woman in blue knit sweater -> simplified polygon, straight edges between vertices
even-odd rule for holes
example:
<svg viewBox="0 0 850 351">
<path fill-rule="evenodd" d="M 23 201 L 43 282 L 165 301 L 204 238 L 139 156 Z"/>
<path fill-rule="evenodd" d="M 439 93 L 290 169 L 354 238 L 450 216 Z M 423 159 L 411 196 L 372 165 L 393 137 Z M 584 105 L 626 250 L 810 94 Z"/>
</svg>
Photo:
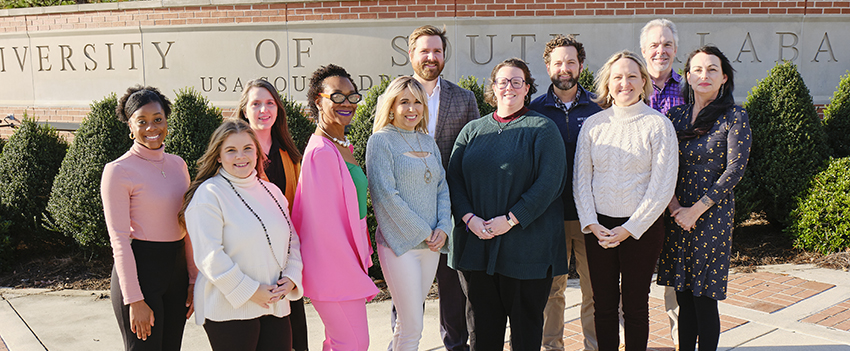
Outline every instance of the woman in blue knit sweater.
<svg viewBox="0 0 850 351">
<path fill-rule="evenodd" d="M 367 144 L 366 165 L 374 211 L 378 226 L 376 233 L 377 250 L 384 275 L 398 313 L 391 347 L 393 351 L 417 350 L 423 327 L 423 304 L 433 282 L 440 256 L 440 251 L 447 252 L 448 233 L 450 229 L 450 200 L 439 150 L 433 138 L 427 135 L 427 97 L 421 85 L 411 77 L 407 76 L 398 78 L 391 82 L 384 94 L 385 102 L 377 112 L 372 135 Z"/>
<path fill-rule="evenodd" d="M 449 264 L 466 277 L 468 300 L 473 308 L 476 350 L 502 350 L 506 321 L 510 318 L 512 350 L 539 350 L 542 338 L 543 314 L 553 276 L 567 273 L 561 193 L 566 181 L 566 152 L 560 132 L 552 121 L 526 107 L 536 89 L 527 65 L 521 59 L 509 59 L 497 65 L 492 72 L 487 92 L 487 101 L 498 108 L 494 113 L 468 123 L 459 134 L 450 159 L 447 177 L 450 187 L 453 214 L 456 222 L 453 232 L 453 246 Z"/>
</svg>

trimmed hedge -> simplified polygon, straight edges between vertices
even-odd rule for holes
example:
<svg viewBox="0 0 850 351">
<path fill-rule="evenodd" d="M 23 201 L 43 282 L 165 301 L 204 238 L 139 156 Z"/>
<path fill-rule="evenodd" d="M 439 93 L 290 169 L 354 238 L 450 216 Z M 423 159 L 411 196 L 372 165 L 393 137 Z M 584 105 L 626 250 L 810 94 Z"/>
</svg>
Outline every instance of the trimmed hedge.
<svg viewBox="0 0 850 351">
<path fill-rule="evenodd" d="M 587 91 L 590 92 L 594 92 L 594 72 L 590 71 L 588 68 L 584 68 L 580 73 L 578 81 L 579 85 Z"/>
<path fill-rule="evenodd" d="M 354 146 L 354 156 L 357 161 L 363 168 L 366 173 L 365 160 L 365 153 L 368 140 L 372 133 L 372 128 L 374 121 L 378 97 L 383 94 L 391 81 L 388 79 L 382 79 L 380 83 L 368 90 L 358 107 L 352 122 L 347 130 L 348 137 Z M 373 210 L 371 195 L 367 199 L 367 227 L 370 234 L 371 245 L 376 248 L 375 236 L 377 225 Z M 369 275 L 376 279 L 383 279 L 383 274 L 377 254 L 377 249 L 372 256 L 372 266 L 369 270 Z"/>
<path fill-rule="evenodd" d="M 67 142 L 59 136 L 57 130 L 47 125 L 40 125 L 34 120 L 25 117 L 20 125 L 10 137 L 0 157 L 0 201 L 4 214 L 12 223 L 8 245 L 18 250 L 18 244 L 25 242 L 27 250 L 37 248 L 54 241 L 41 226 L 41 218 L 47 204 L 54 178 L 57 174 L 67 149 Z"/>
<path fill-rule="evenodd" d="M 179 90 L 172 106 L 172 113 L 168 118 L 168 134 L 165 139 L 165 152 L 180 156 L 187 164 L 191 179 L 194 179 L 197 169 L 197 160 L 203 155 L 212 134 L 221 123 L 223 117 L 219 108 L 211 106 L 208 99 L 192 88 L 188 87 Z"/>
<path fill-rule="evenodd" d="M 105 164 L 116 159 L 129 150 L 133 142 L 128 136 L 129 130 L 126 124 L 117 119 L 116 112 L 117 99 L 114 93 L 99 101 L 91 103 L 91 110 L 77 131 L 74 141 L 62 163 L 53 185 L 45 216 L 45 227 L 71 237 L 81 246 L 87 248 L 101 248 L 110 246 L 104 215 L 100 188 L 101 178 Z"/>
<path fill-rule="evenodd" d="M 480 116 L 484 116 L 493 112 L 497 109 L 485 102 L 484 92 L 485 88 L 486 79 L 484 79 L 484 83 L 478 83 L 478 79 L 472 75 L 467 77 L 462 77 L 458 84 L 462 88 L 472 91 L 475 96 Z"/>
<path fill-rule="evenodd" d="M 850 156 L 850 72 L 849 72 L 841 78 L 840 83 L 824 112 L 824 118 L 823 122 L 830 146 L 833 150 L 833 156 L 838 157 L 843 157 Z"/>
<path fill-rule="evenodd" d="M 281 95 L 287 118 L 287 126 L 297 149 L 303 154 L 310 137 L 316 131 L 316 124 L 311 120 L 310 120 L 305 112 L 303 105 L 285 95 Z"/>
<path fill-rule="evenodd" d="M 737 218 L 739 222 L 748 218 L 751 212 L 764 211 L 769 221 L 786 227 L 790 221 L 789 214 L 794 206 L 794 199 L 805 191 L 812 176 L 820 170 L 830 152 L 821 123 L 813 104 L 811 95 L 795 65 L 789 62 L 782 62 L 770 70 L 768 76 L 757 84 L 750 93 L 744 106 L 749 115 L 753 135 L 752 148 L 746 173 L 736 189 L 737 205 Z"/>
<path fill-rule="evenodd" d="M 785 230 L 794 238 L 795 247 L 809 251 L 815 251 L 825 254 L 844 251 L 850 247 L 850 157 L 830 159 L 827 169 L 819 173 L 812 179 L 806 192 L 796 200 L 796 207 L 791 214 L 792 222 L 790 227 Z"/>
</svg>

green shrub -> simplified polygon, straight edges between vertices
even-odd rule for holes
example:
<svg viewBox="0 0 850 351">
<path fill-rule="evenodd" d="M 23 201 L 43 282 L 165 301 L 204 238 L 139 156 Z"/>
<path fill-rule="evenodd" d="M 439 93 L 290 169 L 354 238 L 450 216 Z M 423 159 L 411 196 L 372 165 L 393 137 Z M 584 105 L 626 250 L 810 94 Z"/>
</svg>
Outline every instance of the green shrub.
<svg viewBox="0 0 850 351">
<path fill-rule="evenodd" d="M 12 263 L 14 263 L 15 255 L 16 254 L 13 240 L 10 229 L 12 222 L 8 220 L 3 219 L 2 215 L 0 215 L 0 273 L 11 267 Z"/>
<path fill-rule="evenodd" d="M 285 95 L 281 96 L 284 105 L 284 109 L 286 112 L 288 129 L 297 149 L 303 154 L 310 137 L 316 131 L 316 124 L 306 116 L 303 105 L 294 100 L 292 100 Z"/>
<path fill-rule="evenodd" d="M 347 130 L 348 137 L 354 146 L 354 156 L 358 163 L 363 167 L 365 173 L 365 153 L 368 140 L 372 133 L 372 129 L 378 97 L 386 90 L 391 80 L 387 79 L 383 79 L 380 83 L 372 87 L 365 95 L 363 100 L 359 105 L 351 124 Z M 371 196 L 367 197 L 367 223 L 373 247 L 377 247 L 374 236 L 377 225 L 372 207 Z M 380 268 L 380 264 L 377 254 L 377 250 L 372 256 L 373 265 L 369 270 L 369 275 L 374 278 L 379 279 L 383 279 L 383 274 Z"/>
<path fill-rule="evenodd" d="M 850 156 L 850 72 L 843 76 L 837 89 L 824 112 L 824 118 L 823 122 L 827 136 L 835 157 L 843 157 Z"/>
<path fill-rule="evenodd" d="M 0 139 L 0 153 L 2 153 L 2 151 L 7 141 L 5 140 L 7 139 Z"/>
<path fill-rule="evenodd" d="M 578 81 L 579 85 L 586 90 L 590 92 L 594 92 L 594 73 L 585 67 L 580 73 Z"/>
<path fill-rule="evenodd" d="M 463 88 L 472 91 L 475 96 L 480 116 L 484 116 L 493 112 L 497 109 L 485 102 L 484 91 L 485 91 L 486 77 L 483 83 L 478 84 L 478 79 L 474 76 L 467 76 L 461 78 L 457 85 Z"/>
<path fill-rule="evenodd" d="M 205 151 L 212 134 L 222 121 L 221 110 L 210 105 L 209 100 L 190 87 L 179 90 L 172 106 L 172 113 L 168 118 L 168 134 L 165 139 L 165 152 L 179 156 L 186 162 L 192 180 L 197 172 L 197 161 Z"/>
<path fill-rule="evenodd" d="M 804 250 L 815 251 L 825 254 L 843 251 L 850 247 L 850 157 L 829 160 L 828 168 L 814 176 L 806 192 L 796 200 L 796 207 L 791 214 L 792 224 L 786 231 L 794 238 L 796 247 Z"/>
<path fill-rule="evenodd" d="M 737 189 L 737 219 L 742 220 L 748 218 L 750 213 L 764 211 L 769 221 L 785 226 L 789 225 L 789 214 L 794 206 L 794 199 L 805 191 L 812 176 L 817 173 L 830 153 L 827 141 L 809 91 L 795 65 L 789 62 L 782 62 L 770 70 L 768 76 L 757 84 L 750 93 L 744 106 L 748 112 L 753 135 L 752 148 L 746 172 Z"/>
<path fill-rule="evenodd" d="M 104 215 L 100 187 L 101 178 L 105 164 L 116 159 L 129 150 L 133 142 L 128 136 L 129 130 L 126 124 L 117 119 L 116 112 L 117 100 L 115 94 L 111 94 L 102 100 L 93 102 L 88 116 L 84 119 L 76 133 L 74 141 L 63 161 L 53 184 L 45 216 L 45 228 L 62 233 L 72 238 L 81 246 L 87 248 L 101 248 L 110 246 Z"/>
<path fill-rule="evenodd" d="M 41 125 L 25 116 L 20 125 L 10 137 L 0 157 L 0 201 L 7 216 L 12 222 L 11 244 L 15 247 L 23 241 L 31 248 L 39 246 L 49 240 L 41 226 L 41 218 L 47 204 L 54 178 L 58 171 L 67 149 L 67 142 L 59 136 L 57 130 L 47 125 Z"/>
</svg>

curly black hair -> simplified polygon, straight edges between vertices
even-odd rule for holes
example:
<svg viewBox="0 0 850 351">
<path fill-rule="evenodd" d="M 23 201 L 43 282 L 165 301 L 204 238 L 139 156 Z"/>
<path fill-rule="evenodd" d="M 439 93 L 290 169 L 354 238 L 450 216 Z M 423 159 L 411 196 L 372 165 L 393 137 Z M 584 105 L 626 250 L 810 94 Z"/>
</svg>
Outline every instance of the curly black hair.
<svg viewBox="0 0 850 351">
<path fill-rule="evenodd" d="M 322 66 L 313 73 L 310 79 L 310 85 L 307 94 L 308 106 L 313 117 L 318 120 L 319 116 L 318 106 L 316 105 L 316 101 L 320 94 L 324 89 L 324 80 L 329 77 L 337 76 L 346 78 L 352 83 L 355 91 L 358 91 L 357 85 L 353 80 L 348 72 L 343 68 L 334 64 L 328 64 L 327 66 Z"/>
<path fill-rule="evenodd" d="M 159 103 L 162 108 L 166 118 L 171 114 L 171 101 L 165 96 L 155 87 L 137 85 L 127 89 L 126 93 L 119 99 L 116 109 L 117 116 L 120 121 L 127 123 L 134 112 L 148 103 L 155 102 Z"/>
</svg>

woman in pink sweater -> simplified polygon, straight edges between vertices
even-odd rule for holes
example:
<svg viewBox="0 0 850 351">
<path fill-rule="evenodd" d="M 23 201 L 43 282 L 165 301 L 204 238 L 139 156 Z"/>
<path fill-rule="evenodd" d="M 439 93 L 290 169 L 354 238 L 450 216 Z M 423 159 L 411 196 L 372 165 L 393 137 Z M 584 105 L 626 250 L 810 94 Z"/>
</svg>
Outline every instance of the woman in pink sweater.
<svg viewBox="0 0 850 351">
<path fill-rule="evenodd" d="M 189 186 L 189 176 L 186 164 L 180 157 L 164 153 L 163 141 L 167 133 L 167 118 L 171 111 L 169 100 L 155 88 L 136 86 L 129 89 L 119 101 L 116 111 L 119 119 L 128 124 L 133 145 L 128 152 L 105 166 L 101 183 L 102 198 L 106 222 L 113 251 L 114 263 L 111 286 L 113 308 L 122 334 L 126 350 L 179 350 L 186 319 L 192 314 L 192 290 L 197 271 L 192 260 L 192 246 L 178 222 L 178 213 L 182 207 L 183 194 Z"/>
</svg>

